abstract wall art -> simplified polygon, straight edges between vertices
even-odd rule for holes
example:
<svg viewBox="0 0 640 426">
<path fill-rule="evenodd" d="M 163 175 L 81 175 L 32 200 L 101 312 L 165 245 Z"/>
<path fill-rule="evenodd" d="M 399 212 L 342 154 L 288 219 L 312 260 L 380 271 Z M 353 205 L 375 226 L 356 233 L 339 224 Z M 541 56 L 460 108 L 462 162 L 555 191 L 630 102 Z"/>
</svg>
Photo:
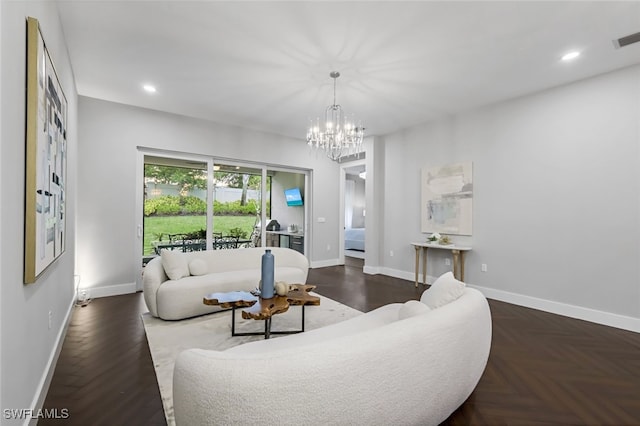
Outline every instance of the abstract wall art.
<svg viewBox="0 0 640 426">
<path fill-rule="evenodd" d="M 24 284 L 33 283 L 44 270 L 60 257 L 65 248 L 67 145 L 67 116 L 68 104 L 55 70 L 54 64 L 47 48 L 37 18 L 27 18 L 26 130 L 25 201 Z"/>
<path fill-rule="evenodd" d="M 437 232 L 442 234 L 463 235 L 472 235 L 473 197 L 473 175 L 471 162 L 466 162 L 444 166 L 422 169 L 421 220 L 421 231 L 425 233 Z"/>
</svg>

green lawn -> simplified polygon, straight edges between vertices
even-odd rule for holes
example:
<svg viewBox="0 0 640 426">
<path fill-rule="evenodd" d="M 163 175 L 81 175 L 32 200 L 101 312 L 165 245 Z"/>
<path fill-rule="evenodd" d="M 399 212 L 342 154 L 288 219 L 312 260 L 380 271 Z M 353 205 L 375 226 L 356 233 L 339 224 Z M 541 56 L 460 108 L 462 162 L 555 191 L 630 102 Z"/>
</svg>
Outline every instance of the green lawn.
<svg viewBox="0 0 640 426">
<path fill-rule="evenodd" d="M 163 233 L 162 240 L 168 241 L 168 234 L 174 234 L 185 233 L 197 231 L 206 228 L 206 216 L 203 215 L 199 216 L 153 216 L 144 218 L 144 255 L 153 254 L 153 247 L 152 242 L 159 240 L 160 234 Z M 239 228 L 246 230 L 247 236 L 251 235 L 255 221 L 255 216 L 214 216 L 214 232 L 220 232 L 224 235 L 228 234 L 230 229 Z"/>
</svg>

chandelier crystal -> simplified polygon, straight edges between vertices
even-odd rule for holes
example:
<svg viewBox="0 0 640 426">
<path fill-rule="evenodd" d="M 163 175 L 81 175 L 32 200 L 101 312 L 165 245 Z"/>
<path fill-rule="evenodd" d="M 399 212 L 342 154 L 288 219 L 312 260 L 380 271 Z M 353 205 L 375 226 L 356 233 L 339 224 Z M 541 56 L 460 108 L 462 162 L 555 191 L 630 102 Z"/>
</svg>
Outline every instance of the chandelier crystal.
<svg viewBox="0 0 640 426">
<path fill-rule="evenodd" d="M 342 157 L 361 153 L 365 129 L 360 124 L 356 125 L 353 121 L 347 120 L 341 106 L 336 103 L 336 81 L 340 74 L 338 71 L 331 71 L 330 76 L 334 81 L 334 98 L 333 105 L 328 106 L 325 111 L 325 118 L 323 124 L 318 117 L 315 123 L 311 123 L 307 133 L 307 144 L 312 148 L 319 150 L 323 150 L 330 159 L 337 161 Z"/>
</svg>

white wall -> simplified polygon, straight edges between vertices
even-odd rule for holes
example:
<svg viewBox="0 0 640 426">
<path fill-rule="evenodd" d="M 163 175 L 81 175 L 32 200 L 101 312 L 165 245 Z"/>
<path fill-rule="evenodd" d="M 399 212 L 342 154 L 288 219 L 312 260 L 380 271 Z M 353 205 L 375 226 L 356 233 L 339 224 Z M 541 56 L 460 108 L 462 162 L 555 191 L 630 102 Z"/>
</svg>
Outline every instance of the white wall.
<svg viewBox="0 0 640 426">
<path fill-rule="evenodd" d="M 1 16 L 0 27 L 1 41 L 0 82 L 2 89 L 1 105 L 0 190 L 2 202 L 0 208 L 0 264 L 1 284 L 0 288 L 1 358 L 1 397 L 0 406 L 4 409 L 38 408 L 46 394 L 51 363 L 55 361 L 74 298 L 75 223 L 77 140 L 77 98 L 75 85 L 55 3 L 50 1 L 3 1 L 0 6 Z M 23 285 L 23 256 L 25 149 L 25 82 L 26 16 L 38 18 L 48 48 L 51 54 L 68 101 L 69 111 L 68 123 L 67 220 L 66 252 L 33 284 Z M 7 420 L 3 417 L 2 424 L 23 424 L 25 420 Z M 52 312 L 52 328 L 48 326 L 48 311 Z"/>
<path fill-rule="evenodd" d="M 79 97 L 80 126 L 78 208 L 78 266 L 77 273 L 81 275 L 82 287 L 94 288 L 93 295 L 102 287 L 134 283 L 136 279 L 135 271 L 141 255 L 135 252 L 136 226 L 142 218 L 136 218 L 136 154 L 138 146 L 256 162 L 273 166 L 291 166 L 312 171 L 312 193 L 311 218 L 312 245 L 307 255 L 313 263 L 338 262 L 338 165 L 322 156 L 310 153 L 303 139 L 298 140 L 251 130 L 88 98 Z M 326 223 L 317 223 L 316 217 L 325 217 Z"/>
<path fill-rule="evenodd" d="M 514 300 L 544 307 L 547 300 L 560 310 L 579 306 L 580 315 L 610 313 L 609 319 L 638 327 L 640 315 L 640 220 L 640 66 L 623 70 L 477 110 L 386 136 L 385 160 L 385 219 L 383 252 L 384 266 L 392 273 L 413 276 L 414 250 L 408 242 L 425 240 L 420 231 L 420 168 L 462 161 L 474 161 L 474 217 L 472 237 L 453 237 L 454 241 L 474 246 L 466 261 L 466 281 L 490 290 L 495 296 L 508 298 L 514 292 Z M 430 251 L 430 276 L 445 272 L 444 253 Z M 488 273 L 479 272 L 482 262 L 488 264 Z M 396 256 L 390 258 L 388 250 L 395 250 Z"/>
</svg>

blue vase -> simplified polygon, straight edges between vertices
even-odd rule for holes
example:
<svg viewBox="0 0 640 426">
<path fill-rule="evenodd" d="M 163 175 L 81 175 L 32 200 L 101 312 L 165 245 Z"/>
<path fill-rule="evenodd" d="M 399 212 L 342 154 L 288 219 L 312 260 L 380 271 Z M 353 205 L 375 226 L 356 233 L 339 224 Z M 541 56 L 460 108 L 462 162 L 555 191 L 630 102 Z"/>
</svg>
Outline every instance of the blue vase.
<svg viewBox="0 0 640 426">
<path fill-rule="evenodd" d="M 261 294 L 262 299 L 269 299 L 274 297 L 274 257 L 270 249 L 267 249 L 265 253 L 262 255 L 261 276 L 262 283 Z"/>
</svg>

